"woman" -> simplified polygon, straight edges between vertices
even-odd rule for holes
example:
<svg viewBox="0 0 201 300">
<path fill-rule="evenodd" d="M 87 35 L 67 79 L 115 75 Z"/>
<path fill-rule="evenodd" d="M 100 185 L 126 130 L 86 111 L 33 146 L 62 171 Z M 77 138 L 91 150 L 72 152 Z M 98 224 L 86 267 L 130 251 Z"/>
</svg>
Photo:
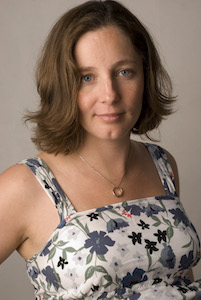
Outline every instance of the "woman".
<svg viewBox="0 0 201 300">
<path fill-rule="evenodd" d="M 4 261 L 15 249 L 26 259 L 28 274 L 35 289 L 36 299 L 156 299 L 159 295 L 163 299 L 201 299 L 201 283 L 193 281 L 191 267 L 199 261 L 199 239 L 193 226 L 187 217 L 178 196 L 179 188 L 177 169 L 174 158 L 166 151 L 155 145 L 140 143 L 130 139 L 131 133 L 148 135 L 151 130 L 159 126 L 161 120 L 172 112 L 173 99 L 170 79 L 162 66 L 157 52 L 150 36 L 139 20 L 120 4 L 114 1 L 90 1 L 67 12 L 54 26 L 46 42 L 37 70 L 37 81 L 41 102 L 39 110 L 26 118 L 36 124 L 33 141 L 42 152 L 38 156 L 25 160 L 10 168 L 1 175 L 0 184 L 4 197 L 0 203 L 0 217 L 2 221 L 1 236 L 0 262 Z M 17 223 L 9 221 L 17 217 Z"/>
</svg>

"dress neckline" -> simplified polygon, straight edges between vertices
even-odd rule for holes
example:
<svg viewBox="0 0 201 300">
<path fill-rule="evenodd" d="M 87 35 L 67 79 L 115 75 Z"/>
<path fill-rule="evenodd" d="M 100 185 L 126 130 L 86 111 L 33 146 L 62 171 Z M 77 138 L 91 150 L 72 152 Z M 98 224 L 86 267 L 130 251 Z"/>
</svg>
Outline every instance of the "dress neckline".
<svg viewBox="0 0 201 300">
<path fill-rule="evenodd" d="M 168 198 L 172 195 L 173 197 L 173 193 L 170 193 L 166 185 L 165 187 L 164 174 L 166 178 L 170 174 L 165 174 L 164 172 L 164 167 L 163 170 L 163 174 L 161 171 L 160 173 L 160 168 L 157 155 L 156 154 L 153 150 L 153 147 L 157 147 L 157 151 L 159 148 L 161 152 L 166 160 L 169 167 L 170 171 L 172 171 L 171 167 L 168 162 L 167 157 L 165 153 L 161 147 L 157 145 L 146 143 L 142 144 L 145 146 L 149 153 L 153 161 L 155 166 L 161 182 L 164 189 L 164 193 L 163 195 L 155 196 L 151 196 L 140 198 L 134 199 L 130 199 L 122 201 L 111 203 L 107 205 L 98 207 L 91 208 L 84 210 L 78 211 L 80 210 L 76 210 L 73 204 L 68 196 L 63 190 L 60 185 L 51 169 L 43 159 L 37 156 L 33 157 L 38 161 L 39 160 L 51 178 L 54 178 L 54 185 L 57 190 L 57 191 L 60 196 L 62 195 L 69 207 L 70 205 L 71 207 L 71 215 L 76 214 L 83 214 L 100 209 L 102 209 L 106 207 L 115 206 L 120 206 L 124 203 L 128 203 L 129 204 L 134 202 L 138 203 L 146 199 L 151 199 L 164 197 L 163 198 L 169 197 Z M 177 196 L 175 189 L 174 191 L 174 196 Z"/>
</svg>

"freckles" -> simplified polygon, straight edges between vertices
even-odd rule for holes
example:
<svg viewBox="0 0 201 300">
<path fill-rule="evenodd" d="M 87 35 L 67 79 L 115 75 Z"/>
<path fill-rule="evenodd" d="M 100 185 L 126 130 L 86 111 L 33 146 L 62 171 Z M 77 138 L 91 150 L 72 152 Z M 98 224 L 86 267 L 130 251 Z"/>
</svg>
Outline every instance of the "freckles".
<svg viewBox="0 0 201 300">
<path fill-rule="evenodd" d="M 78 100 L 78 107 L 80 114 L 84 113 L 88 113 L 92 107 L 92 104 L 91 106 L 90 101 L 88 97 L 84 97 L 84 99 L 82 96 L 82 99 Z"/>
<path fill-rule="evenodd" d="M 86 105 L 87 101 L 85 101 L 85 97 L 84 97 L 82 92 L 78 92 L 77 101 L 77 103 L 79 110 L 83 110 Z"/>
</svg>

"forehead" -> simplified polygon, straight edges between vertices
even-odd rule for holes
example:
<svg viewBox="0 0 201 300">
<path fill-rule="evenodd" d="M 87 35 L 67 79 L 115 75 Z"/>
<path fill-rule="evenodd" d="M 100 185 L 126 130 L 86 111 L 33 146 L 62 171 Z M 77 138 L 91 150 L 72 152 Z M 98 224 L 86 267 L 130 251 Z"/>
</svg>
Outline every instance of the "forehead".
<svg viewBox="0 0 201 300">
<path fill-rule="evenodd" d="M 131 40 L 121 29 L 116 26 L 108 26 L 106 27 L 102 27 L 96 30 L 88 32 L 82 35 L 76 44 L 75 49 L 75 57 L 76 61 L 79 66 L 85 64 L 89 62 L 94 63 L 92 62 L 98 63 L 111 62 L 119 60 L 140 59 L 138 54 L 135 49 Z"/>
</svg>

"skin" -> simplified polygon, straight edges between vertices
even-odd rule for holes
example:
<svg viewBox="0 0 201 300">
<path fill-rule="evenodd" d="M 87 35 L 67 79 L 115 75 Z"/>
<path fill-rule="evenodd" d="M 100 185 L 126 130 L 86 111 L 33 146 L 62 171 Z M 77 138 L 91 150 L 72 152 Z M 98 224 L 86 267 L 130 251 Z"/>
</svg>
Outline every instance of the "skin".
<svg viewBox="0 0 201 300">
<path fill-rule="evenodd" d="M 147 150 L 143 144 L 135 141 L 130 142 L 130 131 L 139 117 L 141 111 L 144 86 L 142 59 L 133 46 L 130 40 L 121 30 L 114 26 L 108 26 L 85 34 L 79 39 L 75 48 L 75 56 L 81 79 L 81 84 L 78 96 L 78 104 L 80 112 L 80 121 L 84 129 L 84 141 L 77 152 L 70 155 L 42 153 L 38 155 L 47 163 L 50 168 L 77 211 L 82 211 L 111 204 L 120 200 L 111 194 L 111 185 L 100 177 L 79 158 L 78 153 L 85 157 L 89 162 L 107 178 L 117 186 L 125 172 L 126 164 L 128 167 L 122 183 L 125 193 L 120 201 L 155 196 L 166 195 L 154 164 Z M 1 226 L 0 237 L 0 264 L 16 249 L 27 260 L 41 249 L 59 223 L 58 213 L 48 197 L 40 186 L 32 172 L 25 165 L 16 165 L 5 171 L 0 177 L 0 222 Z M 167 152 L 168 158 L 174 172 L 177 190 L 179 194 L 179 183 L 176 163 L 173 157 Z M 77 184 L 82 181 L 82 185 Z M 146 190 L 142 187 L 146 185 Z"/>
<path fill-rule="evenodd" d="M 85 131 L 85 143 L 90 143 L 97 139 L 114 141 L 120 139 L 128 144 L 131 129 L 139 117 L 141 111 L 144 86 L 144 79 L 142 59 L 133 47 L 129 38 L 115 27 L 101 29 L 94 32 L 89 32 L 82 36 L 78 42 L 75 49 L 75 56 L 81 75 L 81 85 L 78 96 L 78 104 L 80 112 L 80 121 Z M 120 39 L 117 38 L 120 33 Z"/>
</svg>

